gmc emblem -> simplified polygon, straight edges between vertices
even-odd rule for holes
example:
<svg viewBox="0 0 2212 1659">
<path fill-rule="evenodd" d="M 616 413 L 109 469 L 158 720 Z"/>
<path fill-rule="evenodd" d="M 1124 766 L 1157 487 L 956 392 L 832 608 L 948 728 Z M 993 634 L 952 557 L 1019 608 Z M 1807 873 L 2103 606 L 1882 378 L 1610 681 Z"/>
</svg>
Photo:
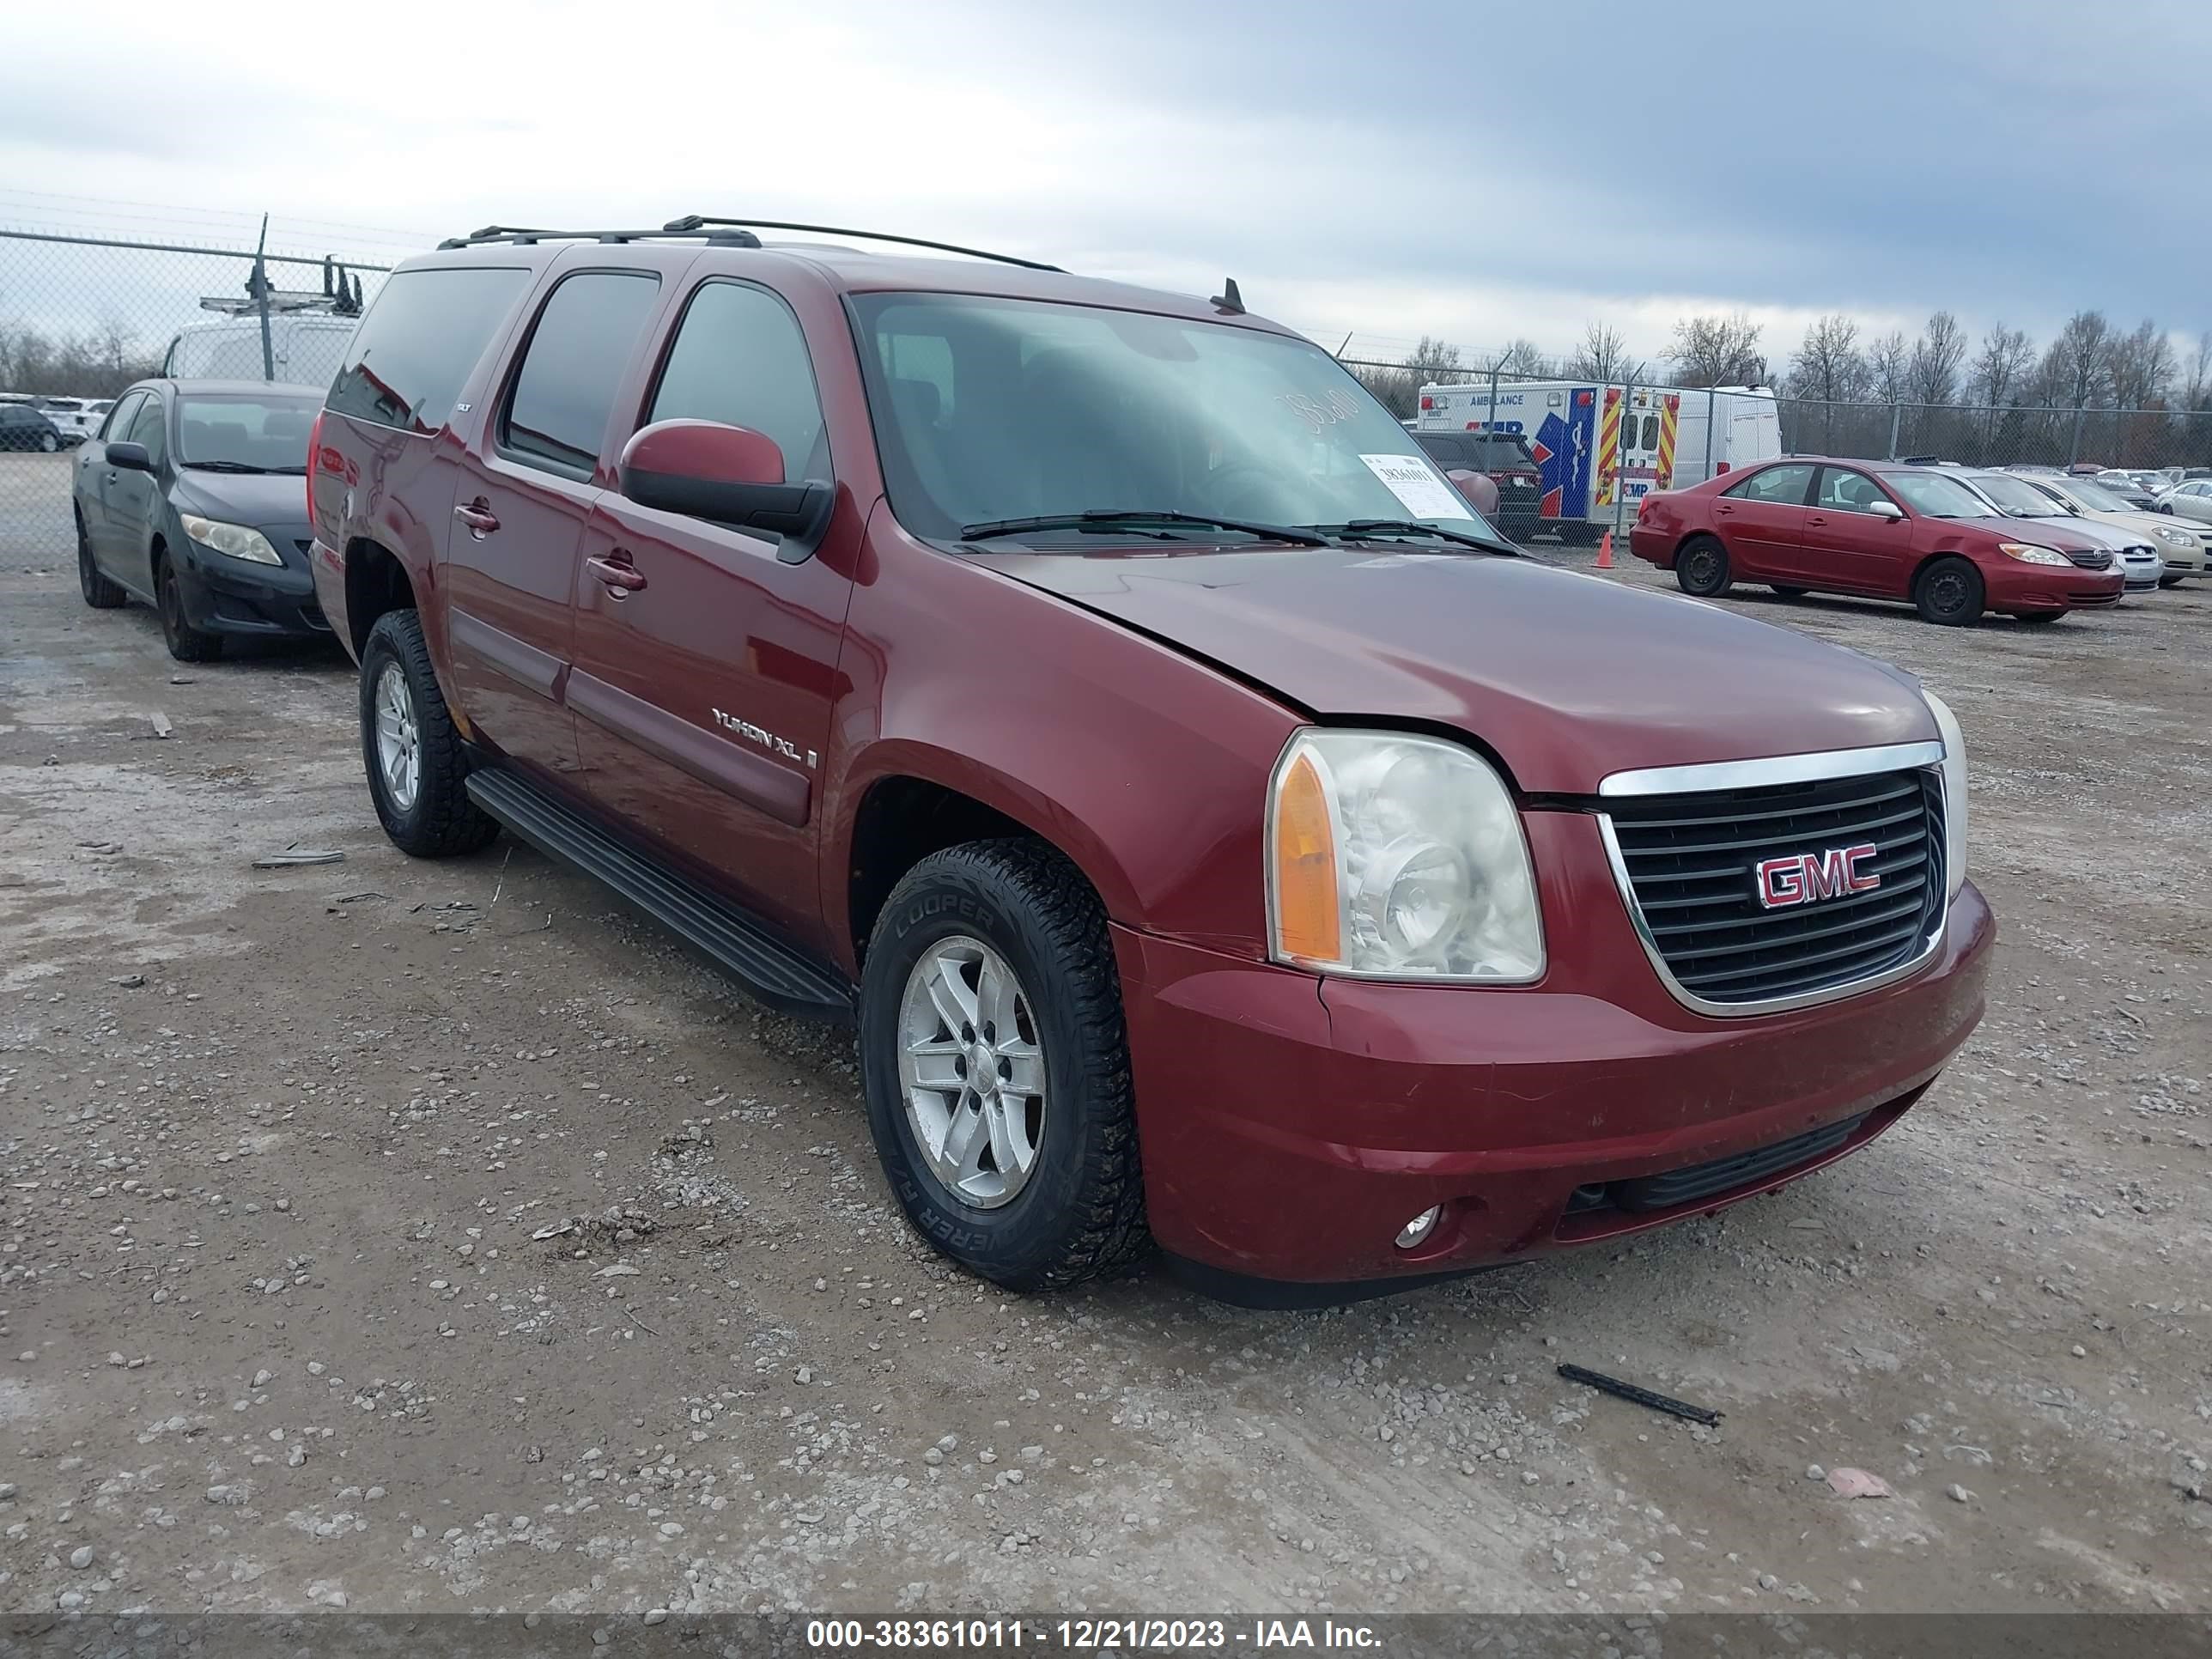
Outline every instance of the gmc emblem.
<svg viewBox="0 0 2212 1659">
<path fill-rule="evenodd" d="M 1860 865 L 1875 857 L 1878 848 L 1870 842 L 1827 850 L 1818 854 L 1804 853 L 1760 860 L 1754 866 L 1757 896 L 1763 908 L 1772 909 L 1792 907 L 1878 888 L 1882 878 L 1876 873 L 1861 871 Z"/>
</svg>

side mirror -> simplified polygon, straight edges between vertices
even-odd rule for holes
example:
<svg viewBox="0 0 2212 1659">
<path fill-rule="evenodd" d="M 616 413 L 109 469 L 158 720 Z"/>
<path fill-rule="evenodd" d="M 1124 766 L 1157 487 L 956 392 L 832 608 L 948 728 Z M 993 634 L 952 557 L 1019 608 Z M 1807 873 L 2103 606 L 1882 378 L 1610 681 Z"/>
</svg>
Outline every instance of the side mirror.
<svg viewBox="0 0 2212 1659">
<path fill-rule="evenodd" d="M 128 441 L 114 441 L 106 445 L 106 461 L 112 467 L 151 473 L 155 469 L 149 453 L 143 444 Z"/>
<path fill-rule="evenodd" d="M 648 425 L 634 434 L 623 449 L 618 465 L 619 489 L 623 496 L 642 506 L 781 538 L 780 557 L 790 563 L 805 560 L 826 527 L 835 495 L 830 485 L 816 483 L 787 483 L 784 456 L 775 441 L 752 429 L 701 420 L 673 419 Z"/>
<path fill-rule="evenodd" d="M 1894 502 L 1886 500 L 1877 500 L 1869 504 L 1868 510 L 1871 515 L 1893 522 L 1901 521 L 1905 516 L 1904 511 Z"/>
<path fill-rule="evenodd" d="M 1499 497 L 1497 483 L 1486 475 L 1466 469 L 1455 469 L 1446 471 L 1446 477 L 1480 515 L 1486 520 L 1494 519 L 1498 511 Z"/>
</svg>

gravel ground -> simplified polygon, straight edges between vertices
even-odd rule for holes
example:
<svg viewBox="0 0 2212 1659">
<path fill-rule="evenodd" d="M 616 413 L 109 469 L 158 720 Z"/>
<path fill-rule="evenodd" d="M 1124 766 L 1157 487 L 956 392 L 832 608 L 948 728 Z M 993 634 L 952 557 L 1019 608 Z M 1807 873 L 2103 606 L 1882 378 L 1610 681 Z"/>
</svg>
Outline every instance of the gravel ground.
<svg viewBox="0 0 2212 1659">
<path fill-rule="evenodd" d="M 874 1167 L 846 1042 L 766 1014 L 575 878 L 504 842 L 458 864 L 411 863 L 381 839 L 361 786 L 348 668 L 313 651 L 179 669 L 145 610 L 87 611 L 62 550 L 0 541 L 0 1568 L 4 1608 L 976 1611 L 2212 1608 L 2212 1377 L 2205 977 L 2212 931 L 2196 858 L 2212 836 L 2212 586 L 2048 629 L 1929 629 L 1899 609 L 1744 593 L 1729 604 L 1908 665 L 1954 703 L 1973 744 L 1973 864 L 2004 928 L 1989 1022 L 1920 1108 L 1870 1152 L 1782 1194 L 1623 1245 L 1318 1316 L 1228 1310 L 1152 1272 L 1087 1294 L 1019 1300 L 947 1270 L 904 1230 Z M 1553 1375 L 1571 1359 L 1724 1410 L 1711 1430 L 1594 1395 Z M 343 850 L 343 864 L 259 872 L 253 858 L 294 844 Z M 1820 1474 L 1874 1474 L 1893 1495 L 1845 1499 Z"/>
</svg>

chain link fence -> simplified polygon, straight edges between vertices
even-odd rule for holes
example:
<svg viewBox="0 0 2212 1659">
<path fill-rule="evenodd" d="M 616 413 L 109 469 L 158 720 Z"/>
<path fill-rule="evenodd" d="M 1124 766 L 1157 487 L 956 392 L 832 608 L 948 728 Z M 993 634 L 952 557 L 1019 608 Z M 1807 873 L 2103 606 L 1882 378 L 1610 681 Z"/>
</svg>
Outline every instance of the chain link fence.
<svg viewBox="0 0 2212 1659">
<path fill-rule="evenodd" d="M 361 308 L 374 295 L 383 266 L 297 252 L 274 252 L 0 228 L 0 550 L 12 562 L 74 559 L 76 544 L 70 497 L 76 447 L 98 431 L 110 402 L 136 380 L 161 374 L 327 385 Z"/>
<path fill-rule="evenodd" d="M 1831 402 L 1778 394 L 1776 405 L 1784 450 L 1870 460 L 1927 457 L 1982 466 L 2082 465 L 2146 473 L 2212 467 L 2212 410 L 1922 404 L 1899 402 Z M 1346 356 L 1340 360 L 1400 419 L 1415 418 L 1423 385 L 1508 387 L 1533 381 L 1650 384 L 1647 365 L 1622 365 L 1611 374 L 1585 372 L 1571 360 L 1524 367 L 1395 362 Z M 1668 387 L 1689 404 L 1708 394 L 1700 389 Z"/>
</svg>

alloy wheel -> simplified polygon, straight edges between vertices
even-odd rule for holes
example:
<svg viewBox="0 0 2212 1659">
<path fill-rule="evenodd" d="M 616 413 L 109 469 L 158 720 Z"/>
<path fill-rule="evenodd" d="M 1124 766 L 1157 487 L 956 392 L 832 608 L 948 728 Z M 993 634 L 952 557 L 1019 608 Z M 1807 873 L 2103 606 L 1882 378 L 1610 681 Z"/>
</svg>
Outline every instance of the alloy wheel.
<svg viewBox="0 0 2212 1659">
<path fill-rule="evenodd" d="M 387 661 L 378 678 L 374 702 L 374 727 L 378 760 L 383 783 L 392 808 L 402 814 L 412 810 L 421 783 L 421 738 L 411 690 L 399 664 Z"/>
<path fill-rule="evenodd" d="M 1011 967 L 997 951 L 973 937 L 955 934 L 932 944 L 910 970 L 902 1000 L 898 1025 L 900 1084 L 908 1125 L 930 1173 L 957 1200 L 976 1208 L 996 1209 L 1017 1198 L 1036 1168 L 1047 1107 L 1045 1060 L 1028 996 Z"/>
</svg>

